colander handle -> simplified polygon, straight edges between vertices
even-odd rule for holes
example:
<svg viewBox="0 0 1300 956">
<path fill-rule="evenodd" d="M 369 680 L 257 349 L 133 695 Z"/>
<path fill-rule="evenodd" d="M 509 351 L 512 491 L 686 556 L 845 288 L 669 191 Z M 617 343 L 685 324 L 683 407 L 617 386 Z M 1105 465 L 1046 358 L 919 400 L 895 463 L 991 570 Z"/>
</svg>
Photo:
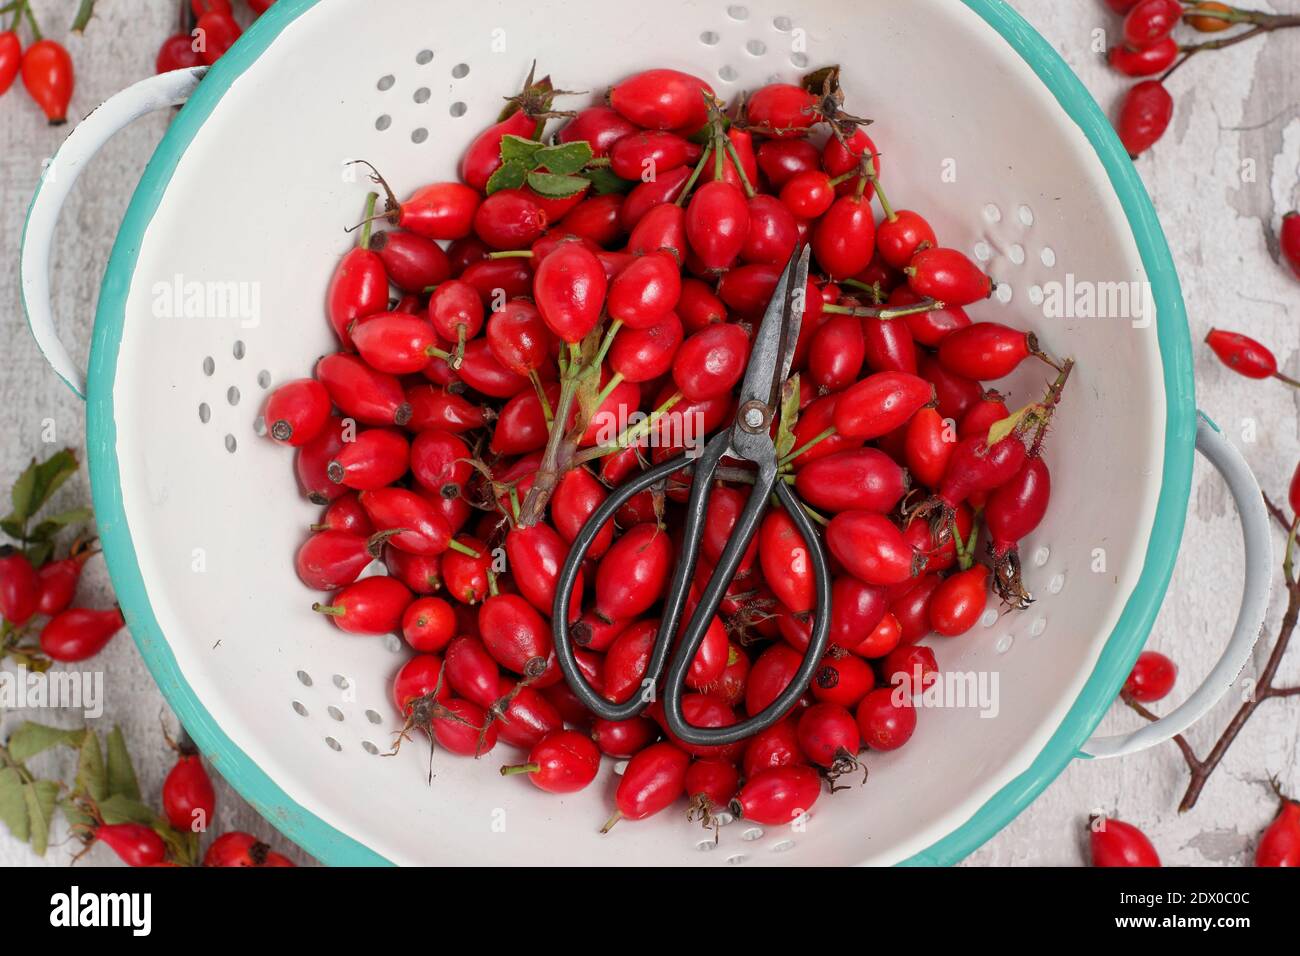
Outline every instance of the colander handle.
<svg viewBox="0 0 1300 956">
<path fill-rule="evenodd" d="M 1089 757 L 1113 757 L 1138 752 L 1166 740 L 1183 731 L 1211 710 L 1232 686 L 1249 659 L 1262 627 L 1268 609 L 1274 570 L 1268 513 L 1259 487 L 1246 461 L 1212 421 L 1199 412 L 1196 447 L 1220 473 L 1227 484 L 1239 512 L 1244 540 L 1245 568 L 1242 600 L 1232 635 L 1211 672 L 1184 702 L 1167 715 L 1130 733 L 1090 738 L 1081 748 L 1081 755 Z"/>
<path fill-rule="evenodd" d="M 184 104 L 208 70 L 205 66 L 158 74 L 124 89 L 91 112 L 70 134 L 43 170 L 25 222 L 20 254 L 21 288 L 24 311 L 38 347 L 52 368 L 79 397 L 86 398 L 86 374 L 61 341 L 53 321 L 49 272 L 54 232 L 62 208 L 84 166 L 108 140 L 133 121 L 153 111 Z"/>
</svg>

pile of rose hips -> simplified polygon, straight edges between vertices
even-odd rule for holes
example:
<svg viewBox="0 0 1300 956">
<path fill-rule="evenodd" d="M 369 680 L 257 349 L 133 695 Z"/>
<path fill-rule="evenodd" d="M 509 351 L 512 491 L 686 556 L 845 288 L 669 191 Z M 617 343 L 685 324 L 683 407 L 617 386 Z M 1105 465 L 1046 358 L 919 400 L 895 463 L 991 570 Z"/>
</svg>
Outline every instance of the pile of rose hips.
<svg viewBox="0 0 1300 956">
<path fill-rule="evenodd" d="M 1109 50 L 1108 61 L 1112 68 L 1129 77 L 1146 78 L 1129 89 L 1122 103 L 1116 129 L 1131 156 L 1135 158 L 1153 146 L 1165 134 L 1173 115 L 1174 101 L 1165 84 L 1170 75 L 1194 54 L 1231 45 L 1271 30 L 1300 25 L 1296 18 L 1244 10 L 1213 0 L 1104 0 L 1111 10 L 1124 17 L 1120 42 Z M 1228 38 L 1194 45 L 1180 45 L 1172 34 L 1181 22 L 1202 34 L 1218 34 L 1240 25 L 1244 30 Z"/>
<path fill-rule="evenodd" d="M 165 39 L 157 54 L 155 66 L 157 74 L 178 69 L 214 64 L 240 37 L 242 30 L 235 16 L 231 0 L 181 0 L 182 29 Z M 276 0 L 248 0 L 247 5 L 254 18 L 260 17 Z"/>
<path fill-rule="evenodd" d="M 20 73 L 26 90 L 31 98 L 43 111 L 51 126 L 66 123 L 67 111 L 75 84 L 75 74 L 72 59 L 65 47 L 55 41 L 44 37 L 28 0 L 14 0 L 0 7 L 0 17 L 10 17 L 7 29 L 0 31 L 0 95 L 6 93 Z M 34 42 L 24 51 L 20 34 L 23 23 L 27 24 Z M 86 25 L 80 16 L 72 29 L 79 33 Z"/>
<path fill-rule="evenodd" d="M 456 755 L 483 756 L 501 740 L 528 757 L 501 770 L 551 792 L 575 792 L 595 779 L 603 755 L 629 762 L 618 786 L 615 818 L 643 819 L 686 797 L 705 818 L 723 807 L 759 823 L 788 824 L 865 749 L 894 750 L 911 739 L 918 716 L 899 679 L 935 680 L 936 656 L 921 638 L 962 636 L 983 616 L 990 589 L 1023 607 L 1016 544 L 1043 519 L 1051 487 L 1041 442 L 1070 368 L 1048 361 L 1033 334 L 968 316 L 964 309 L 990 296 L 994 283 L 961 252 L 943 246 L 921 213 L 891 207 L 879 183 L 879 153 L 857 118 L 843 112 L 837 69 L 757 89 L 731 118 L 701 78 L 657 68 L 616 83 L 604 104 L 557 115 L 550 81 L 531 82 L 467 148 L 457 182 L 428 183 L 400 202 L 376 172 L 388 197 L 339 264 L 327 292 L 327 314 L 341 348 L 271 394 L 263 416 L 271 439 L 294 448 L 302 494 L 326 508 L 297 553 L 297 573 L 309 588 L 334 593 L 313 607 L 348 635 L 402 634 L 414 653 L 393 679 L 393 700 L 407 722 Z M 683 422 L 704 435 L 730 423 L 753 331 L 793 250 L 808 241 L 815 259 L 777 437 L 783 475 L 823 526 L 834 569 L 831 645 L 804 700 L 779 724 L 735 746 L 691 747 L 665 731 L 659 702 L 626 722 L 593 719 L 561 679 L 549 624 L 556 579 L 573 539 L 613 486 L 684 449 Z M 691 667 L 682 709 L 694 726 L 723 727 L 764 709 L 791 681 L 809 641 L 815 592 L 810 563 L 791 519 L 777 507 L 767 515 Z M 614 702 L 641 692 L 690 479 L 686 473 L 630 500 L 595 540 L 572 599 L 577 660 L 588 680 Z M 746 470 L 735 462 L 711 497 L 696 587 L 706 581 L 747 499 Z M 1057 378 L 1045 397 L 1015 412 L 981 382 L 1002 378 L 1030 358 L 1051 363 Z M 979 527 L 987 527 L 991 567 L 975 560 Z M 549 118 L 570 117 L 551 140 L 543 135 Z M 359 577 L 377 557 L 388 573 Z"/>
</svg>

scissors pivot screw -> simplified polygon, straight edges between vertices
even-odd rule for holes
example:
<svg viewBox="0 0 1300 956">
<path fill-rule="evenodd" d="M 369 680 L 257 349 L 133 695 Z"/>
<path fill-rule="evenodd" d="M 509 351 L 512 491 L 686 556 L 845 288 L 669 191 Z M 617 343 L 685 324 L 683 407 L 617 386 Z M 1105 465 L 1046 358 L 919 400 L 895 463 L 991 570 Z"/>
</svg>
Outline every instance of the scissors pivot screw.
<svg viewBox="0 0 1300 956">
<path fill-rule="evenodd" d="M 762 403 L 756 400 L 752 400 L 742 405 L 740 421 L 743 428 L 747 431 L 752 433 L 762 431 L 767 426 L 767 407 Z"/>
</svg>

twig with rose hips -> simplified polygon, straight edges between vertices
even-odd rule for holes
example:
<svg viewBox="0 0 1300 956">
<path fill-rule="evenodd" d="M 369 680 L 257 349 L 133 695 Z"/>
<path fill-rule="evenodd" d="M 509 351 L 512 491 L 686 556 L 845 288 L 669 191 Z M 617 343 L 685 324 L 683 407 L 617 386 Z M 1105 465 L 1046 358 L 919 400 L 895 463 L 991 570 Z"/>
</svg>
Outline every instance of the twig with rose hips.
<svg viewBox="0 0 1300 956">
<path fill-rule="evenodd" d="M 1300 15 L 1267 13 L 1204 0 L 1106 0 L 1108 8 L 1124 16 L 1121 42 L 1108 51 L 1108 63 L 1119 72 L 1135 78 L 1151 77 L 1131 87 L 1123 99 L 1117 127 L 1121 140 L 1134 159 L 1147 150 L 1164 135 L 1173 116 L 1174 101 L 1164 83 L 1189 60 L 1203 52 L 1225 49 L 1275 31 L 1300 26 Z M 1172 35 L 1181 23 L 1202 34 L 1215 34 L 1241 27 L 1240 31 L 1228 37 L 1182 45 Z"/>
<path fill-rule="evenodd" d="M 1274 681 L 1300 618 L 1300 583 L 1294 563 L 1294 552 L 1300 521 L 1300 467 L 1296 468 L 1290 487 L 1288 499 L 1294 516 L 1290 517 L 1265 494 L 1264 501 L 1271 515 L 1287 536 L 1282 570 L 1288 599 L 1286 609 L 1274 644 L 1249 698 L 1242 703 L 1212 748 L 1204 758 L 1199 757 L 1186 738 L 1180 734 L 1173 737 L 1191 773 L 1187 789 L 1179 805 L 1179 813 L 1193 808 L 1206 784 L 1252 715 L 1265 701 L 1300 696 L 1300 686 L 1276 686 Z M 1241 334 L 1211 330 L 1206 341 L 1226 366 L 1247 377 L 1258 379 L 1272 377 L 1299 388 L 1300 382 L 1278 373 L 1276 358 L 1266 346 Z M 1131 708 L 1149 721 L 1157 717 L 1126 689 L 1121 696 Z"/>
</svg>

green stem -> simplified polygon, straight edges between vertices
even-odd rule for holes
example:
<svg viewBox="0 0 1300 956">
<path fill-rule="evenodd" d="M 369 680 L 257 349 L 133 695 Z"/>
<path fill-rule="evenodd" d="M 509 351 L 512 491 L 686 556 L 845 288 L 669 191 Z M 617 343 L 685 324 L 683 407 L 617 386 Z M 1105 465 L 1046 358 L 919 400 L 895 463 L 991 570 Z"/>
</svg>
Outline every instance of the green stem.
<svg viewBox="0 0 1300 956">
<path fill-rule="evenodd" d="M 31 8 L 29 0 L 24 0 L 23 5 L 25 16 L 32 32 L 33 36 L 35 42 L 41 42 L 44 38 Z"/>
<path fill-rule="evenodd" d="M 82 34 L 93 15 L 95 0 L 82 0 L 70 30 L 73 33 Z"/>
<path fill-rule="evenodd" d="M 684 397 L 680 392 L 676 392 L 655 409 L 644 419 L 636 425 L 624 430 L 612 444 L 591 448 L 575 457 L 574 462 L 575 466 L 589 462 L 623 450 L 639 439 L 650 430 L 659 419 L 681 401 Z"/>
<path fill-rule="evenodd" d="M 830 426 L 803 445 L 798 447 L 782 457 L 778 463 L 779 466 L 784 466 L 792 462 L 806 452 L 820 443 L 836 434 L 836 430 L 834 426 Z"/>
<path fill-rule="evenodd" d="M 534 254 L 530 248 L 526 250 L 516 250 L 500 251 L 489 253 L 487 257 L 489 259 L 522 258 L 532 258 Z"/>
<path fill-rule="evenodd" d="M 711 141 L 705 148 L 691 175 L 683 186 L 681 191 L 674 203 L 679 207 L 684 206 L 686 201 L 700 176 L 713 151 L 713 145 Z"/>
<path fill-rule="evenodd" d="M 539 771 L 541 766 L 537 763 L 526 763 L 526 764 L 502 766 L 499 773 L 504 776 L 523 774 L 531 774 Z"/>
<path fill-rule="evenodd" d="M 343 617 L 346 612 L 344 607 L 333 605 L 325 605 L 318 603 L 312 603 L 312 611 L 334 617 Z"/>
<path fill-rule="evenodd" d="M 750 181 L 734 145 L 729 136 L 724 133 L 722 139 L 728 156 L 732 162 L 745 194 L 748 199 L 753 199 L 756 194 L 756 190 Z"/>
<path fill-rule="evenodd" d="M 449 550 L 455 551 L 469 557 L 477 559 L 481 557 L 481 553 L 475 549 L 469 547 L 453 538 L 449 542 L 448 546 Z"/>
<path fill-rule="evenodd" d="M 370 249 L 370 244 L 373 224 L 372 220 L 378 198 L 378 194 L 374 192 L 370 192 L 367 196 L 365 211 L 365 221 L 360 235 L 359 244 L 359 248 L 366 250 Z"/>
<path fill-rule="evenodd" d="M 597 409 L 601 408 L 603 404 L 613 392 L 623 382 L 623 377 L 621 373 L 615 372 L 610 378 L 606 385 L 600 392 L 595 400 L 594 407 Z"/>
<path fill-rule="evenodd" d="M 532 368 L 529 372 L 529 376 L 542 407 L 545 421 L 549 429 L 553 420 L 553 413 L 548 399 L 545 393 L 544 387 L 536 370 Z"/>
<path fill-rule="evenodd" d="M 592 368 L 598 369 L 603 362 L 616 336 L 624 323 L 618 319 L 613 319 L 591 364 Z"/>
<path fill-rule="evenodd" d="M 1278 372 L 1274 372 L 1273 377 L 1295 388 L 1300 388 L 1300 381 Z"/>
</svg>

